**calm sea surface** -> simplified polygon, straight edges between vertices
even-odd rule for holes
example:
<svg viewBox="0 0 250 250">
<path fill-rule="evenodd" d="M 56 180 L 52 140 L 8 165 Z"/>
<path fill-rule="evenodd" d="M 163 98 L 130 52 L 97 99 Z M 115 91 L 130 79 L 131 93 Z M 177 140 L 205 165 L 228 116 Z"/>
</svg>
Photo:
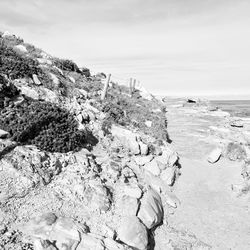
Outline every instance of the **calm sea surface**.
<svg viewBox="0 0 250 250">
<path fill-rule="evenodd" d="M 214 106 L 216 106 L 225 111 L 229 112 L 232 116 L 245 117 L 250 117 L 250 100 L 214 100 L 210 103 Z"/>
</svg>

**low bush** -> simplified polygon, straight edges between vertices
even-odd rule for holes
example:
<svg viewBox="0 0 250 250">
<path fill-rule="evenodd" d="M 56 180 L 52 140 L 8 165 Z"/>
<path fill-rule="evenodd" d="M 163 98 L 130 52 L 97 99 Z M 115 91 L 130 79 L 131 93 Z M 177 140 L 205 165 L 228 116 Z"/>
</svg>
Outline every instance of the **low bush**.
<svg viewBox="0 0 250 250">
<path fill-rule="evenodd" d="M 15 79 L 27 77 L 32 77 L 33 74 L 39 74 L 40 70 L 38 67 L 38 62 L 35 60 L 20 53 L 19 53 L 12 48 L 5 45 L 1 43 L 0 48 L 0 71 L 1 73 L 6 75 L 11 79 Z"/>
<path fill-rule="evenodd" d="M 20 92 L 15 86 L 15 85 L 6 79 L 5 78 L 4 76 L 0 75 L 0 109 L 4 108 L 6 99 L 12 98 L 18 95 Z"/>
<path fill-rule="evenodd" d="M 55 61 L 54 62 L 57 67 L 62 70 L 71 71 L 79 73 L 81 73 L 80 69 L 78 68 L 77 64 L 70 60 L 66 59 L 55 59 Z"/>
<path fill-rule="evenodd" d="M 0 113 L 0 128 L 10 133 L 12 139 L 23 144 L 32 144 L 43 150 L 51 152 L 60 152 L 64 153 L 70 151 L 78 151 L 80 148 L 88 146 L 87 137 L 88 139 L 88 131 L 79 131 L 77 122 L 71 114 L 66 110 L 59 107 L 54 104 L 50 103 L 36 101 L 26 100 L 24 104 L 20 106 L 16 106 L 11 108 L 4 108 Z"/>
<path fill-rule="evenodd" d="M 167 121 L 164 110 L 158 112 L 154 112 L 155 107 L 160 107 L 160 103 L 154 103 L 154 101 L 148 101 L 141 98 L 131 98 L 125 95 L 109 95 L 105 102 L 101 104 L 102 111 L 106 113 L 106 118 L 103 123 L 103 129 L 105 133 L 107 133 L 107 129 L 111 127 L 112 123 L 115 123 L 124 126 L 129 126 L 140 129 L 142 131 L 158 140 L 162 140 L 170 142 L 167 131 Z M 147 127 L 145 123 L 147 120 L 152 122 L 152 127 Z"/>
</svg>

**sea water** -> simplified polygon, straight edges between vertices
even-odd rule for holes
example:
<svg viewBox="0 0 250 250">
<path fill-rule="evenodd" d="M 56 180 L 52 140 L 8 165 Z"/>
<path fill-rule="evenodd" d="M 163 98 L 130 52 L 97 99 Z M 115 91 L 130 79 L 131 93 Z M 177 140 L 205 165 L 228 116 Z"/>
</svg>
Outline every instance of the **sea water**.
<svg viewBox="0 0 250 250">
<path fill-rule="evenodd" d="M 250 100 L 214 100 L 210 102 L 212 105 L 217 107 L 224 111 L 230 112 L 231 116 L 244 117 L 250 117 Z"/>
</svg>

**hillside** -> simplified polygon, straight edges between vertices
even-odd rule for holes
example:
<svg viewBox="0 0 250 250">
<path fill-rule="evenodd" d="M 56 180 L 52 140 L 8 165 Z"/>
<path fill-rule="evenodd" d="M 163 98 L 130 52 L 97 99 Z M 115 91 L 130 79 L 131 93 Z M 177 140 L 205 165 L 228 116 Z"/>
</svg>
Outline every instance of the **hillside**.
<svg viewBox="0 0 250 250">
<path fill-rule="evenodd" d="M 250 120 L 231 116 L 203 100 L 163 97 L 156 97 L 139 87 L 133 88 L 125 86 L 111 80 L 104 100 L 102 96 L 107 81 L 106 72 L 91 75 L 89 68 L 79 66 L 70 59 L 61 59 L 50 55 L 20 38 L 7 32 L 0 32 L 0 249 L 25 250 L 29 249 L 40 250 L 68 249 L 73 250 L 121 250 L 214 249 L 249 249 L 250 245 L 248 234 L 250 175 Z"/>
<path fill-rule="evenodd" d="M 177 153 L 171 148 L 167 128 L 166 111 L 162 102 L 153 97 L 135 88 L 131 96 L 129 87 L 111 83 L 106 98 L 102 101 L 101 96 L 105 74 L 91 75 L 89 69 L 78 67 L 73 61 L 54 57 L 13 35 L 5 32 L 0 34 L 0 165 L 1 169 L 0 184 L 0 248 L 5 249 L 94 249 L 153 249 L 156 244 L 154 237 L 158 227 L 173 233 L 161 242 L 166 248 L 180 245 L 204 245 L 193 236 L 181 234 L 167 225 L 168 214 L 177 207 L 179 201 L 173 193 L 173 186 L 180 173 Z M 185 236 L 186 243 L 181 242 Z"/>
</svg>

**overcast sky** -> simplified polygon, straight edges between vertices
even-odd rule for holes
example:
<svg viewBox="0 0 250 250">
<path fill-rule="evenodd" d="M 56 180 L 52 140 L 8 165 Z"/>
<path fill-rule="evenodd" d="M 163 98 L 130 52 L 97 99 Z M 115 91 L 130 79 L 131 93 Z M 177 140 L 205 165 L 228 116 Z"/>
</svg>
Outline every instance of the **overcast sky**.
<svg viewBox="0 0 250 250">
<path fill-rule="evenodd" d="M 111 73 L 118 79 L 133 77 L 139 80 L 147 89 L 156 94 L 175 95 L 241 95 L 246 94 L 250 96 L 250 0 L 0 0 L 0 30 L 7 30 L 22 37 L 26 42 L 30 42 L 53 55 L 74 60 L 81 66 L 86 66 L 95 72 L 100 71 Z"/>
</svg>

